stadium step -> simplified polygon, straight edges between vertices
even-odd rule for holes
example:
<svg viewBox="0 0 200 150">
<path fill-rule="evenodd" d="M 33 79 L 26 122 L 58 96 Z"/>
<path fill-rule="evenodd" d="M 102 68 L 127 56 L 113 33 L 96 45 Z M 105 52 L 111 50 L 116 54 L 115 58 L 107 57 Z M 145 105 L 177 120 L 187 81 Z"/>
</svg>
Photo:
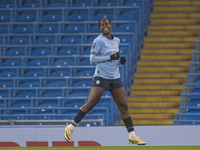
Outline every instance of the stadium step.
<svg viewBox="0 0 200 150">
<path fill-rule="evenodd" d="M 178 28 L 177 31 L 171 30 L 167 31 L 169 30 L 165 30 L 159 29 L 163 31 L 155 30 L 149 30 L 148 35 L 148 37 L 156 37 L 154 36 L 163 37 L 168 37 L 172 36 L 170 37 L 174 36 L 172 37 L 176 36 L 175 37 L 179 36 L 183 37 L 184 35 L 185 37 L 190 36 L 188 37 L 194 36 L 198 37 L 198 31 L 188 31 L 182 30 L 184 31 L 178 31 Z"/>
<path fill-rule="evenodd" d="M 131 114 L 131 117 L 133 120 L 138 119 L 145 119 L 143 118 L 148 119 L 173 119 L 175 116 L 176 115 L 172 113 L 162 114 L 158 114 L 153 113 L 149 114 Z"/>
<path fill-rule="evenodd" d="M 153 108 L 139 108 L 131 107 L 133 108 L 128 111 L 131 113 L 135 113 L 133 114 L 137 113 L 135 114 L 142 113 L 148 113 L 146 114 L 153 113 L 159 113 L 157 114 L 166 113 L 175 113 L 179 112 L 179 109 L 177 108 L 167 108 L 163 107 Z"/>
<path fill-rule="evenodd" d="M 142 49 L 141 53 L 141 57 L 143 57 L 143 55 L 150 55 L 154 54 L 161 55 L 159 54 L 168 55 L 170 54 L 172 58 L 175 54 L 179 55 L 183 55 L 186 54 L 190 56 L 191 55 L 194 50 L 195 52 L 195 48 L 189 49 L 181 49 L 183 48 L 177 49 L 167 49 L 164 48 L 160 49 Z"/>
<path fill-rule="evenodd" d="M 168 125 L 172 124 L 173 119 L 134 119 L 133 122 L 134 125 Z"/>
<path fill-rule="evenodd" d="M 188 12 L 186 13 L 192 12 L 192 13 L 196 12 L 200 12 L 200 7 L 198 6 L 181 6 L 183 7 L 177 6 L 154 6 L 154 12 L 157 13 L 157 12 L 162 13 L 169 13 L 176 12 L 174 13 L 180 12 L 184 13 Z"/>
<path fill-rule="evenodd" d="M 159 71 L 160 72 L 186 72 L 184 73 L 189 72 L 190 69 L 189 66 L 185 67 L 187 66 L 179 67 L 170 67 L 172 66 L 168 67 L 164 66 L 160 67 L 156 67 L 154 66 L 152 67 L 138 67 L 138 71 L 141 72 L 146 73 L 150 72 L 154 72 L 154 73 Z"/>
<path fill-rule="evenodd" d="M 152 13 L 151 16 L 151 18 L 155 19 L 168 18 L 177 18 L 175 19 L 179 18 L 184 18 L 184 19 L 188 18 L 186 19 L 191 18 L 200 18 L 200 13 Z"/>
<path fill-rule="evenodd" d="M 149 32 L 155 31 L 159 31 L 162 32 L 167 30 L 172 31 L 172 29 L 175 33 L 184 32 L 188 33 L 191 32 L 193 36 L 194 35 L 198 35 L 198 30 L 200 29 L 200 25 L 150 25 L 148 28 Z M 186 31 L 189 30 L 191 31 Z"/>
<path fill-rule="evenodd" d="M 144 43 L 144 47 L 147 48 L 194 48 L 195 50 L 196 46 L 196 41 L 188 43 L 183 42 L 171 43 L 172 42 L 166 43 L 155 42 L 153 43 Z"/>
<path fill-rule="evenodd" d="M 141 103 L 146 102 L 180 102 L 180 96 L 130 96 L 129 98 L 128 96 L 128 101 L 129 103 L 134 102 L 143 102 Z"/>
<path fill-rule="evenodd" d="M 156 60 L 166 60 L 164 61 L 169 60 L 173 61 L 178 60 L 190 60 L 191 62 L 192 58 L 192 55 L 185 55 L 181 54 L 183 55 L 179 55 L 173 54 L 175 55 L 159 54 L 160 55 L 156 54 L 144 54 L 142 55 L 141 56 L 141 60 L 144 61 L 145 59 L 145 61 L 149 60 L 147 61 L 153 60 L 151 61 Z"/>
<path fill-rule="evenodd" d="M 167 61 L 157 60 L 153 61 L 153 60 L 151 61 L 139 61 L 138 63 L 138 67 L 142 67 L 153 66 L 157 67 L 155 66 L 166 66 L 171 67 L 171 66 L 175 67 L 176 65 L 176 67 L 181 66 L 179 67 L 184 66 L 189 66 L 191 61 L 186 61 L 188 60 L 184 61 L 185 60 L 181 61 Z M 159 57 L 158 55 L 157 57 Z M 155 58 L 156 60 L 156 57 Z"/>
<path fill-rule="evenodd" d="M 145 107 L 175 107 L 180 106 L 180 102 L 131 102 L 127 104 L 129 105 L 127 106 L 132 107 L 142 108 Z"/>
<path fill-rule="evenodd" d="M 137 96 L 180 96 L 180 92 L 181 94 L 183 90 L 164 90 L 150 91 L 140 90 L 139 92 L 138 90 L 136 91 L 132 90 L 131 93 L 132 95 Z"/>
<path fill-rule="evenodd" d="M 158 78 L 162 78 L 160 79 L 167 78 L 185 78 L 187 77 L 186 73 L 182 72 L 175 72 L 177 73 L 169 72 L 164 73 L 160 72 L 154 73 L 150 72 L 149 71 L 147 75 L 147 73 L 138 72 L 136 73 L 135 74 L 135 79 L 139 78 L 142 79 L 149 78 L 147 79 L 152 78 L 156 79 Z"/>
<path fill-rule="evenodd" d="M 200 1 L 194 0 L 183 0 L 175 1 L 177 0 L 171 1 L 167 1 L 161 0 L 163 1 L 154 1 L 154 6 L 167 6 L 165 5 L 170 6 L 193 6 L 200 5 Z"/>
<path fill-rule="evenodd" d="M 133 119 L 133 124 L 136 125 L 167 125 L 172 124 L 173 119 Z M 121 125 L 124 125 L 124 123 L 121 119 Z"/>
<path fill-rule="evenodd" d="M 146 90 L 150 91 L 152 90 L 156 91 L 154 90 L 181 90 L 183 89 L 182 85 L 175 85 L 177 84 L 171 85 L 166 84 L 156 85 L 155 84 L 153 85 L 144 84 L 140 85 L 134 84 L 136 85 L 132 85 L 131 89 L 135 91 Z"/>
<path fill-rule="evenodd" d="M 153 85 L 158 84 L 179 84 L 186 83 L 187 82 L 185 77 L 185 79 L 183 79 L 170 78 L 169 80 L 169 78 L 163 79 L 158 78 L 154 79 L 151 79 L 145 78 L 147 79 L 135 79 L 135 84 L 141 84 L 139 85 L 148 84 L 146 85 L 151 84 L 155 84 Z"/>
<path fill-rule="evenodd" d="M 172 18 L 168 19 L 169 18 L 161 19 L 156 19 L 152 18 L 151 20 L 151 24 L 166 24 L 164 25 L 169 24 L 171 25 L 176 24 L 200 24 L 200 22 L 199 18 L 194 18 L 190 19 L 192 18 L 184 19 L 174 18 L 170 19 Z"/>
<path fill-rule="evenodd" d="M 149 38 L 149 37 L 144 39 L 145 43 L 154 42 L 193 42 L 198 40 L 200 38 L 198 37 L 180 37 L 176 36 L 178 37 L 153 37 Z M 173 32 L 172 30 L 171 32 Z"/>
</svg>

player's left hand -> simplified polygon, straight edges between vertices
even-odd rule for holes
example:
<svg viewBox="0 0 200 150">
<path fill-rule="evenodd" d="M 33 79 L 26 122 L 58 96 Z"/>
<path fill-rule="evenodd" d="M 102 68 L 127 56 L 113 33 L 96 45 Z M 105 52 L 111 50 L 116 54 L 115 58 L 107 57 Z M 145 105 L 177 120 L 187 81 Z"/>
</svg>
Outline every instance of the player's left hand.
<svg viewBox="0 0 200 150">
<path fill-rule="evenodd" d="M 121 64 L 125 64 L 126 62 L 126 58 L 125 57 L 121 57 L 120 60 Z"/>
</svg>

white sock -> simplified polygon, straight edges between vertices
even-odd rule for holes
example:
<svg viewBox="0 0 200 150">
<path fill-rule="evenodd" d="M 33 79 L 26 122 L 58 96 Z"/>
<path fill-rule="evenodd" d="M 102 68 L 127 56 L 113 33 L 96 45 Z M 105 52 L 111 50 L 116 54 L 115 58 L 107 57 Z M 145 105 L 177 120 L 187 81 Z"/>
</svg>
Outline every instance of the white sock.
<svg viewBox="0 0 200 150">
<path fill-rule="evenodd" d="M 75 126 L 71 124 L 69 124 L 68 127 L 70 130 L 74 130 L 74 128 Z"/>
<path fill-rule="evenodd" d="M 134 133 L 136 132 L 132 131 L 130 132 L 129 133 L 129 137 L 133 137 L 137 135 Z"/>
</svg>

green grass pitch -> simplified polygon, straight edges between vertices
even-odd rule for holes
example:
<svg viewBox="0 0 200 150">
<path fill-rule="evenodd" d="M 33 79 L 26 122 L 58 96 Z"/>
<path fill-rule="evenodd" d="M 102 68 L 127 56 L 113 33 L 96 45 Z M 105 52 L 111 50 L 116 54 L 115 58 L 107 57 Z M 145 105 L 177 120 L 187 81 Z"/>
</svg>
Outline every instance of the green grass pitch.
<svg viewBox="0 0 200 150">
<path fill-rule="evenodd" d="M 199 150 L 200 148 L 200 146 L 103 146 L 101 147 L 19 147 L 15 148 L 7 147 L 0 147 L 0 150 Z"/>
</svg>

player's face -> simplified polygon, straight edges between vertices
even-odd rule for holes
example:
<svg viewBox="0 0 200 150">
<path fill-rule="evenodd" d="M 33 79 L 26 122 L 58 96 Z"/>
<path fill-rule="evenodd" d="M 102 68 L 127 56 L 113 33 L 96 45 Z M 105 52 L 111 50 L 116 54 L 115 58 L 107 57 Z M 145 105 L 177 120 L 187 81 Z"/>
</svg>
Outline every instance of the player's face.
<svg viewBox="0 0 200 150">
<path fill-rule="evenodd" d="M 100 30 L 101 30 L 103 34 L 107 34 L 111 33 L 111 30 L 112 26 L 109 21 L 108 19 L 102 19 L 100 22 Z"/>
</svg>

